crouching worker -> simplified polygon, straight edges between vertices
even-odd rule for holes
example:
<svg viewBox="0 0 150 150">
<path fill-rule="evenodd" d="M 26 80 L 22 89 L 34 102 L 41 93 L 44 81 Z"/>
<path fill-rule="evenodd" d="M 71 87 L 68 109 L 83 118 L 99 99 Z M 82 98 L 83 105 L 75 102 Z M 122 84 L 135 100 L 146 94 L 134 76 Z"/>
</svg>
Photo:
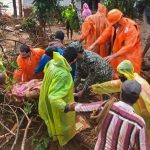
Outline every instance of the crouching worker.
<svg viewBox="0 0 150 150">
<path fill-rule="evenodd" d="M 45 65 L 52 59 L 51 56 L 51 52 L 53 51 L 57 52 L 62 55 L 63 55 L 63 50 L 62 49 L 58 49 L 58 48 L 53 46 L 49 46 L 48 48 L 47 46 L 45 53 L 41 58 L 39 62 L 39 63 L 35 69 L 35 74 L 36 74 L 44 70 Z"/>
<path fill-rule="evenodd" d="M 77 55 L 77 51 L 72 48 L 68 48 L 64 51 L 64 57 L 59 54 L 60 53 L 50 51 L 52 60 L 47 63 L 44 69 L 44 77 L 40 93 L 38 110 L 41 118 L 44 120 L 48 130 L 49 135 L 52 140 L 52 143 L 50 149 L 51 150 L 55 149 L 58 142 L 61 147 L 62 147 L 68 143 L 73 137 L 75 134 L 75 113 L 73 112 L 65 113 L 67 110 L 67 104 L 72 103 L 74 102 L 73 91 L 73 80 L 70 71 L 72 70 L 71 69 L 70 65 L 75 62 Z M 71 51 L 69 58 L 65 53 L 67 53 Z"/>
<path fill-rule="evenodd" d="M 88 91 L 88 87 L 92 85 L 92 84 L 105 82 L 106 81 L 112 80 L 113 72 L 112 67 L 101 57 L 97 54 L 93 52 L 86 50 L 83 48 L 81 43 L 77 42 L 73 42 L 68 46 L 70 47 L 74 47 L 77 52 L 77 63 L 76 61 L 77 66 L 75 78 L 74 82 L 75 84 L 75 88 L 77 89 L 77 93 L 75 94 L 77 97 L 81 97 L 85 95 Z M 81 83 L 81 79 L 85 79 L 85 81 L 83 85 L 79 89 L 79 84 Z"/>
<path fill-rule="evenodd" d="M 65 51 L 60 48 L 54 46 L 50 46 L 48 47 L 47 48 L 44 55 L 42 56 L 37 67 L 36 68 L 34 73 L 36 74 L 44 70 L 45 65 L 51 60 L 54 58 L 51 58 L 51 55 L 52 51 L 58 52 L 60 55 L 63 55 L 64 52 Z M 74 80 L 76 68 L 76 64 L 74 63 L 72 64 L 71 65 L 71 69 L 72 67 L 71 72 L 72 77 Z"/>
<path fill-rule="evenodd" d="M 32 79 L 38 79 L 43 78 L 43 77 L 42 73 L 39 73 L 35 75 L 34 72 L 34 71 L 38 64 L 41 58 L 45 52 L 45 50 L 38 48 L 33 48 L 33 49 L 28 46 L 24 44 L 22 45 L 21 45 L 20 49 L 20 53 L 17 59 L 18 68 L 19 69 L 15 70 L 14 75 L 14 79 L 18 82 L 23 82 L 30 81 Z"/>
<path fill-rule="evenodd" d="M 134 110 L 132 106 L 136 103 L 139 98 L 141 91 L 141 85 L 135 80 L 128 80 L 123 83 L 121 89 L 121 98 L 119 102 L 114 102 L 107 112 L 105 105 L 108 103 L 102 103 L 104 102 L 98 103 L 96 107 L 93 107 L 93 104 L 74 104 L 68 105 L 68 110 L 74 110 L 78 112 L 86 111 L 88 106 L 88 111 L 90 111 L 90 105 L 91 107 L 91 111 L 99 109 L 100 113 L 99 119 L 100 118 L 101 118 L 98 124 L 97 133 L 98 133 L 98 137 L 94 150 L 105 150 L 103 149 L 112 150 L 117 150 L 115 149 L 124 150 L 130 150 L 134 149 L 141 150 L 148 150 L 149 148 L 147 141 L 148 141 L 146 134 L 146 128 L 144 120 L 134 112 Z M 103 117 L 104 115 L 104 111 L 105 113 L 105 117 Z"/>
<path fill-rule="evenodd" d="M 60 49 L 64 50 L 65 48 L 64 43 L 63 45 L 64 39 L 64 35 L 65 37 L 64 32 L 60 31 L 56 31 L 54 35 L 54 39 L 50 42 L 49 42 L 48 46 L 54 46 Z"/>
</svg>

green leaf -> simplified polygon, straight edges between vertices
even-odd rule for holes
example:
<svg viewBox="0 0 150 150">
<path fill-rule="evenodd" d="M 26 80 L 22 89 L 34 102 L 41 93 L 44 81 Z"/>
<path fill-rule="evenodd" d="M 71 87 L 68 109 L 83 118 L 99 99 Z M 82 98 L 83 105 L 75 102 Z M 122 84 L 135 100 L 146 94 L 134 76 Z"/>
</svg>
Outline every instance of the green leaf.
<svg viewBox="0 0 150 150">
<path fill-rule="evenodd" d="M 33 106 L 34 105 L 26 101 L 25 103 L 24 101 L 24 111 L 28 114 L 30 114 L 32 110 Z"/>
</svg>

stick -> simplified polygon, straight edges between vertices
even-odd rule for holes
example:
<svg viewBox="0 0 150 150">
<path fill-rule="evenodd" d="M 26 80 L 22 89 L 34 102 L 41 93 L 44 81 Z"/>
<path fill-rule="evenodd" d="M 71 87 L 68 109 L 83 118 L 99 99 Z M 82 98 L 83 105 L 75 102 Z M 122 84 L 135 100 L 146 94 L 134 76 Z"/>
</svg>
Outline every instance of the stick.
<svg viewBox="0 0 150 150">
<path fill-rule="evenodd" d="M 21 149 L 22 150 L 24 150 L 25 146 L 26 137 L 27 135 L 28 129 L 31 123 L 31 118 L 30 120 L 29 118 L 28 123 L 25 130 L 22 142 Z"/>
<path fill-rule="evenodd" d="M 13 135 L 15 135 L 15 133 L 14 133 L 8 128 L 0 121 L 0 125 L 4 127 L 7 131 Z"/>
<path fill-rule="evenodd" d="M 18 124 L 16 123 L 15 123 L 11 130 L 13 133 L 17 128 Z M 9 135 L 10 135 L 10 132 L 9 132 L 5 134 L 0 136 L 0 140 L 4 138 Z"/>
<path fill-rule="evenodd" d="M 115 101 L 116 101 L 118 100 L 114 97 L 112 97 L 104 106 L 102 111 L 98 114 L 97 122 L 98 122 L 97 130 L 97 134 L 99 134 L 100 131 L 103 123 L 105 119 L 106 118 L 108 113 L 112 106 Z"/>
</svg>

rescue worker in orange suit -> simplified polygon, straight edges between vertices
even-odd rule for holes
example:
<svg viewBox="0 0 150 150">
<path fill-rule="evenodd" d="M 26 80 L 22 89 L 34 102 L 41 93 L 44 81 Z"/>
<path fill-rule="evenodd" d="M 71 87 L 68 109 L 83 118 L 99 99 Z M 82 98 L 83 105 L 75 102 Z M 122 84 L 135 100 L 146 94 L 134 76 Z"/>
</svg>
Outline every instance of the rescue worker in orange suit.
<svg viewBox="0 0 150 150">
<path fill-rule="evenodd" d="M 101 35 L 104 30 L 108 25 L 108 21 L 106 17 L 107 12 L 107 8 L 103 5 L 99 3 L 98 4 L 98 9 L 96 14 L 88 16 L 84 21 L 82 25 L 81 34 L 79 41 L 81 41 L 79 42 L 85 41 L 85 49 L 86 49 L 94 43 L 97 38 Z M 101 56 L 104 57 L 108 56 L 108 50 L 107 52 L 108 47 L 107 49 L 108 44 L 100 44 L 102 45 L 97 45 L 95 49 L 94 48 L 94 52 L 95 52 Z"/>
<path fill-rule="evenodd" d="M 33 48 L 33 49 L 28 46 L 24 44 L 22 45 L 21 45 L 20 49 L 20 53 L 17 59 L 18 68 L 19 69 L 15 70 L 14 75 L 14 79 L 18 82 L 23 82 L 30 81 L 32 79 L 38 79 L 43 78 L 43 74 L 42 72 L 37 74 L 34 74 L 35 70 L 35 69 L 37 66 L 39 62 L 39 61 L 44 53 L 45 53 L 45 50 L 38 48 Z"/>
<path fill-rule="evenodd" d="M 110 23 L 109 27 L 105 29 L 105 30 L 102 34 L 89 48 L 89 49 L 94 51 L 94 47 L 97 45 L 101 45 L 105 43 L 106 41 L 110 40 L 111 42 L 111 51 L 112 49 L 111 55 L 108 56 L 104 58 L 106 61 L 111 63 L 115 71 L 119 63 L 126 59 L 131 61 L 133 63 L 135 70 L 136 73 L 140 73 L 141 69 L 142 50 L 140 36 L 139 29 L 136 23 L 132 20 L 128 18 L 123 17 L 123 13 L 119 10 L 118 9 L 114 9 L 109 12 L 108 13 L 107 18 Z"/>
</svg>

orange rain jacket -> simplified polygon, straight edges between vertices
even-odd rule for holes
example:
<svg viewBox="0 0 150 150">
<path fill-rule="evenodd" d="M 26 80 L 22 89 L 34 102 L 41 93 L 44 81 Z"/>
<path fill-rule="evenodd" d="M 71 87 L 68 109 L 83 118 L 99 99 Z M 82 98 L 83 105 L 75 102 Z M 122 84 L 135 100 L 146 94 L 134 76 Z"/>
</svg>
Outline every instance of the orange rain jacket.
<svg viewBox="0 0 150 150">
<path fill-rule="evenodd" d="M 116 36 L 115 40 L 113 39 L 115 31 L 115 28 L 112 26 L 111 25 L 107 28 L 105 30 L 102 34 L 97 40 L 96 42 L 97 42 L 101 45 L 103 45 L 107 41 L 111 39 L 111 44 L 112 54 L 118 54 L 120 55 L 113 60 L 112 59 L 111 63 L 116 72 L 116 69 L 119 63 L 126 59 L 131 61 L 132 62 L 134 66 L 135 72 L 140 73 L 141 69 L 141 64 L 142 50 L 140 37 L 139 32 L 140 34 L 139 29 L 136 23 L 130 19 L 128 18 L 122 18 L 120 23 L 121 23 L 122 26 L 118 29 L 116 31 Z"/>
<path fill-rule="evenodd" d="M 15 70 L 14 75 L 14 79 L 18 82 L 22 82 L 20 81 L 24 82 L 29 81 L 29 80 L 37 78 L 38 80 L 38 78 L 42 78 L 43 77 L 42 74 L 43 73 L 41 73 L 34 75 L 34 71 L 38 64 L 42 56 L 45 52 L 45 50 L 38 48 L 31 49 L 30 47 L 31 52 L 31 56 L 29 57 L 24 59 L 19 55 L 17 59 L 17 62 L 19 69 Z"/>
<path fill-rule="evenodd" d="M 96 14 L 88 16 L 85 20 L 83 24 L 82 25 L 80 40 L 81 41 L 85 40 L 85 48 L 86 48 L 90 47 L 101 34 L 108 25 L 108 22 L 106 17 L 107 9 L 105 6 L 99 3 L 98 5 L 98 9 Z M 105 44 L 99 46 L 99 45 L 96 47 L 94 52 L 95 52 L 102 56 L 103 57 L 104 57 L 108 55 L 107 46 L 108 48 L 107 44 L 103 43 Z"/>
</svg>

